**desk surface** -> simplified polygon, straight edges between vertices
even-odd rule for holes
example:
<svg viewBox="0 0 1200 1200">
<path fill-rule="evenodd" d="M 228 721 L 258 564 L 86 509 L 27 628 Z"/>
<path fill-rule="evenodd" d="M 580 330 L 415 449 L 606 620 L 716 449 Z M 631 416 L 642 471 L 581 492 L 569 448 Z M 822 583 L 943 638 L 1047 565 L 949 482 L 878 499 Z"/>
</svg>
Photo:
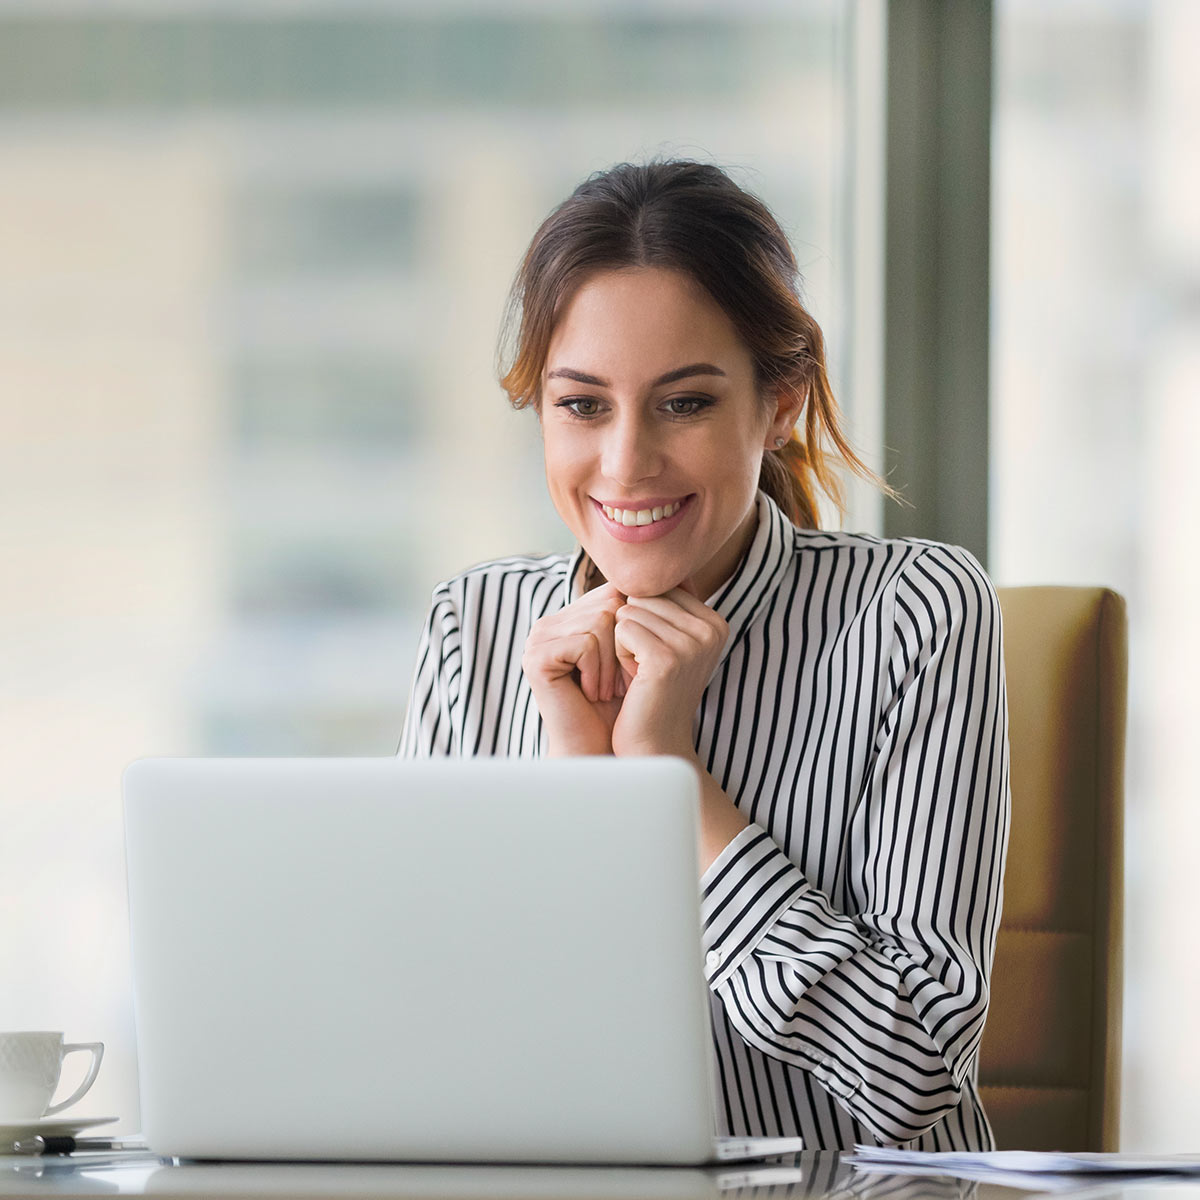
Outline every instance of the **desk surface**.
<svg viewBox="0 0 1200 1200">
<path fill-rule="evenodd" d="M 662 1168 L 467 1166 L 368 1164 L 304 1164 L 192 1163 L 172 1165 L 143 1161 L 120 1166 L 74 1169 L 61 1160 L 35 1164 L 0 1158 L 0 1197 L 21 1196 L 123 1194 L 169 1196 L 325 1198 L 340 1197 L 426 1200 L 714 1200 L 718 1197 L 835 1200 L 1012 1200 L 1035 1194 L 1044 1195 L 1033 1176 L 1027 1191 L 936 1176 L 908 1176 L 857 1172 L 835 1152 L 810 1152 L 788 1161 L 782 1172 L 751 1181 L 744 1169 L 723 1167 L 710 1170 Z M 1135 1178 L 1099 1181 L 1093 1176 L 1073 1190 L 1057 1193 L 1065 1200 L 1200 1200 L 1200 1180 L 1159 1181 Z"/>
</svg>

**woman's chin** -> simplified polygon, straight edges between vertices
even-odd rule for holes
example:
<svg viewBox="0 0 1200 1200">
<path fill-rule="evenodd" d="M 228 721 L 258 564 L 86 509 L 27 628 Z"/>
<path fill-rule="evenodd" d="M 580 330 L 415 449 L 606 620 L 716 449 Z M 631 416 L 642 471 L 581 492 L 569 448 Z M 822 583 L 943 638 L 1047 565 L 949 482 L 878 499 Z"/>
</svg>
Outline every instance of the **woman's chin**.
<svg viewBox="0 0 1200 1200">
<path fill-rule="evenodd" d="M 607 564 L 597 563 L 606 580 L 617 588 L 624 596 L 647 597 L 663 595 L 678 586 L 686 576 L 678 566 L 654 565 L 648 564 L 642 565 L 614 563 Z"/>
</svg>

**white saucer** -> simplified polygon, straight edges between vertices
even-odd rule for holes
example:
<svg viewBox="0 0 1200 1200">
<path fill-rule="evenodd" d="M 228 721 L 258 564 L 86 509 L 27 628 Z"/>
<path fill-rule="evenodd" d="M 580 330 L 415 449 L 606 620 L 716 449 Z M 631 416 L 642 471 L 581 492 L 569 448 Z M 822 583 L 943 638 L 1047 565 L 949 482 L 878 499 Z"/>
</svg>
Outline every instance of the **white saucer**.
<svg viewBox="0 0 1200 1200">
<path fill-rule="evenodd" d="M 83 1117 L 63 1116 L 24 1119 L 14 1122 L 10 1120 L 0 1120 L 0 1154 L 8 1152 L 13 1142 L 39 1136 L 71 1137 L 88 1128 L 116 1121 L 117 1117 Z"/>
</svg>

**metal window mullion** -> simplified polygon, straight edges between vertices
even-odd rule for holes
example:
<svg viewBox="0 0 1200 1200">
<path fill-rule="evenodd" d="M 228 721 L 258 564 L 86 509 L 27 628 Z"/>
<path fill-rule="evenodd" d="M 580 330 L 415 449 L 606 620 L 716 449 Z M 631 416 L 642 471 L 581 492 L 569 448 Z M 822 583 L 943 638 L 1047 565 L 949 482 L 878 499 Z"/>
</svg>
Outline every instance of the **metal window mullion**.
<svg viewBox="0 0 1200 1200">
<path fill-rule="evenodd" d="M 965 546 L 986 565 L 988 517 L 988 339 L 992 3 L 988 0 L 893 0 L 888 9 L 888 80 L 884 354 L 885 368 L 884 429 L 889 480 L 913 507 L 886 506 L 884 528 L 888 536 L 924 536 Z"/>
</svg>

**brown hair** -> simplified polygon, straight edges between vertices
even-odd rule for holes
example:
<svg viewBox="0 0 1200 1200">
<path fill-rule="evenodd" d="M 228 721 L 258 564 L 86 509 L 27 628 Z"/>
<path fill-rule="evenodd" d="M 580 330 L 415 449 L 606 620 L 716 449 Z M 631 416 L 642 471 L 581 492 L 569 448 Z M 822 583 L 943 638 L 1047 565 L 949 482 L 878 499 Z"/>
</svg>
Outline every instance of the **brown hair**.
<svg viewBox="0 0 1200 1200">
<path fill-rule="evenodd" d="M 753 356 L 757 384 L 764 397 L 782 385 L 806 398 L 802 439 L 795 431 L 784 447 L 764 453 L 759 485 L 798 526 L 818 528 L 817 492 L 822 491 L 844 512 L 843 491 L 836 467 L 841 464 L 890 493 L 890 489 L 857 457 L 840 428 L 840 413 L 828 380 L 822 331 L 800 300 L 798 266 L 785 234 L 763 202 L 740 187 L 718 167 L 688 160 L 656 160 L 643 164 L 624 163 L 589 177 L 544 220 L 532 239 L 512 286 L 502 338 L 502 384 L 514 407 L 540 406 L 542 376 L 554 326 L 563 305 L 585 279 L 599 270 L 656 266 L 683 271 L 702 285 L 731 320 Z"/>
</svg>

